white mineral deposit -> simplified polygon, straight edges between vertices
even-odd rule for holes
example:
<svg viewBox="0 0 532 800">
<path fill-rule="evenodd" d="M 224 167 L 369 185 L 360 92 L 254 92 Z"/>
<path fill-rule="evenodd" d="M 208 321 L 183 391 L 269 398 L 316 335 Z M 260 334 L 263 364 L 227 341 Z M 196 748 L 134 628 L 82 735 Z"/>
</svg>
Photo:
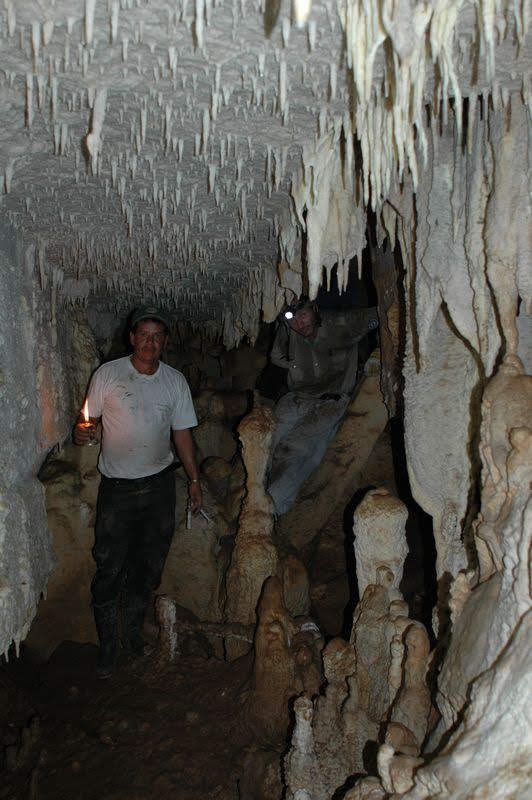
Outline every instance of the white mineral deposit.
<svg viewBox="0 0 532 800">
<path fill-rule="evenodd" d="M 530 565 L 532 526 L 532 9 L 530 0 L 48 0 L 3 0 L 0 4 L 0 417 L 2 424 L 0 482 L 0 766 L 4 768 L 0 797 L 113 799 L 314 800 L 526 798 L 532 784 L 532 683 Z M 145 624 L 160 656 L 124 666 L 105 689 L 91 675 L 95 637 L 90 608 L 91 554 L 98 482 L 97 447 L 74 447 L 71 434 L 95 366 L 123 354 L 126 315 L 144 302 L 162 306 L 173 322 L 166 360 L 187 375 L 198 410 L 197 440 L 206 515 L 186 523 L 187 486 L 183 471 L 176 470 L 177 523 L 156 609 Z M 304 294 L 326 305 L 338 288 L 336 302 L 378 308 L 380 336 L 367 367 L 330 449 L 289 514 L 276 519 L 266 487 L 276 399 L 266 367 L 271 332 L 282 308 Z"/>
</svg>

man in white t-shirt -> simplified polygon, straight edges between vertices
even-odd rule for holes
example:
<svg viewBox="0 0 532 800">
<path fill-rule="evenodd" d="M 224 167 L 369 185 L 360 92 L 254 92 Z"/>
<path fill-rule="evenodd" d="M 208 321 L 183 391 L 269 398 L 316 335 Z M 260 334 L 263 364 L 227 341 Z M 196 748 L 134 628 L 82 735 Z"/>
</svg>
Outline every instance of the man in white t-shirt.
<svg viewBox="0 0 532 800">
<path fill-rule="evenodd" d="M 121 604 L 122 620 L 121 638 L 124 648 L 134 654 L 142 654 L 144 647 L 141 633 L 146 609 L 153 592 L 159 584 L 175 527 L 175 463 L 172 441 L 189 479 L 189 507 L 194 514 L 201 509 L 202 498 L 191 428 L 198 425 L 188 384 L 181 373 L 159 360 L 168 340 L 169 324 L 164 313 L 155 307 L 145 306 L 134 311 L 131 317 L 130 342 L 133 348 L 132 355 L 103 364 L 92 376 L 87 398 L 90 421 L 102 427 L 102 442 L 98 465 L 102 476 L 98 496 L 93 554 L 97 568 L 91 587 L 95 620 L 100 644 L 97 673 L 106 678 L 114 671 L 118 648 L 118 611 Z M 80 418 L 75 428 L 74 440 L 77 445 L 87 444 L 91 432 Z"/>
</svg>

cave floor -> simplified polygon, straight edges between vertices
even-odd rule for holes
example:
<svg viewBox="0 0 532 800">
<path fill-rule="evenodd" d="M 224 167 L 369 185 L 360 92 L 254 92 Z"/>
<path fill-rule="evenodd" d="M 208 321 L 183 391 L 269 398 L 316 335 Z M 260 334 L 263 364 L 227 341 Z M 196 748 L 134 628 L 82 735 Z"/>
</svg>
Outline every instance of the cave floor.
<svg viewBox="0 0 532 800">
<path fill-rule="evenodd" d="M 178 658 L 174 664 L 158 670 L 152 657 L 123 664 L 113 678 L 103 681 L 95 677 L 96 646 L 65 642 L 54 653 L 47 664 L 42 666 L 37 683 L 23 688 L 11 679 L 0 674 L 0 700 L 7 700 L 0 714 L 0 740 L 3 746 L 0 787 L 0 800 L 146 800 L 171 798 L 175 800 L 232 800 L 239 797 L 238 780 L 251 744 L 239 713 L 252 665 L 249 657 L 230 664 L 217 659 L 193 655 Z"/>
</svg>

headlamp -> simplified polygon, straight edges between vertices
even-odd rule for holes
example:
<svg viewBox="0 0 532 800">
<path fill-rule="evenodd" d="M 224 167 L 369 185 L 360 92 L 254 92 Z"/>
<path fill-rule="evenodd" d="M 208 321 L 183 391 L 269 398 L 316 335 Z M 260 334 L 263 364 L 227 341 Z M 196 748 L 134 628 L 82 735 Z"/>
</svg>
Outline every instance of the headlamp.
<svg viewBox="0 0 532 800">
<path fill-rule="evenodd" d="M 287 321 L 291 320 L 296 316 L 297 312 L 301 310 L 306 307 L 309 303 L 308 296 L 302 296 L 298 301 L 288 305 L 282 313 L 282 318 Z"/>
</svg>

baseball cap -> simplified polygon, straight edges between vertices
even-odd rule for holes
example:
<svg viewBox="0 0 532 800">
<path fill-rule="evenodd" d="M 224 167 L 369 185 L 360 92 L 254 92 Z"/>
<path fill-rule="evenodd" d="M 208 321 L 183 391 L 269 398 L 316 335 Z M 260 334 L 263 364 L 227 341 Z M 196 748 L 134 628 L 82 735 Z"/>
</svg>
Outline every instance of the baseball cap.
<svg viewBox="0 0 532 800">
<path fill-rule="evenodd" d="M 130 327 L 134 328 L 137 323 L 145 319 L 153 319 L 160 322 L 169 330 L 171 326 L 169 318 L 162 310 L 154 306 L 141 306 L 135 309 L 131 314 Z"/>
</svg>

